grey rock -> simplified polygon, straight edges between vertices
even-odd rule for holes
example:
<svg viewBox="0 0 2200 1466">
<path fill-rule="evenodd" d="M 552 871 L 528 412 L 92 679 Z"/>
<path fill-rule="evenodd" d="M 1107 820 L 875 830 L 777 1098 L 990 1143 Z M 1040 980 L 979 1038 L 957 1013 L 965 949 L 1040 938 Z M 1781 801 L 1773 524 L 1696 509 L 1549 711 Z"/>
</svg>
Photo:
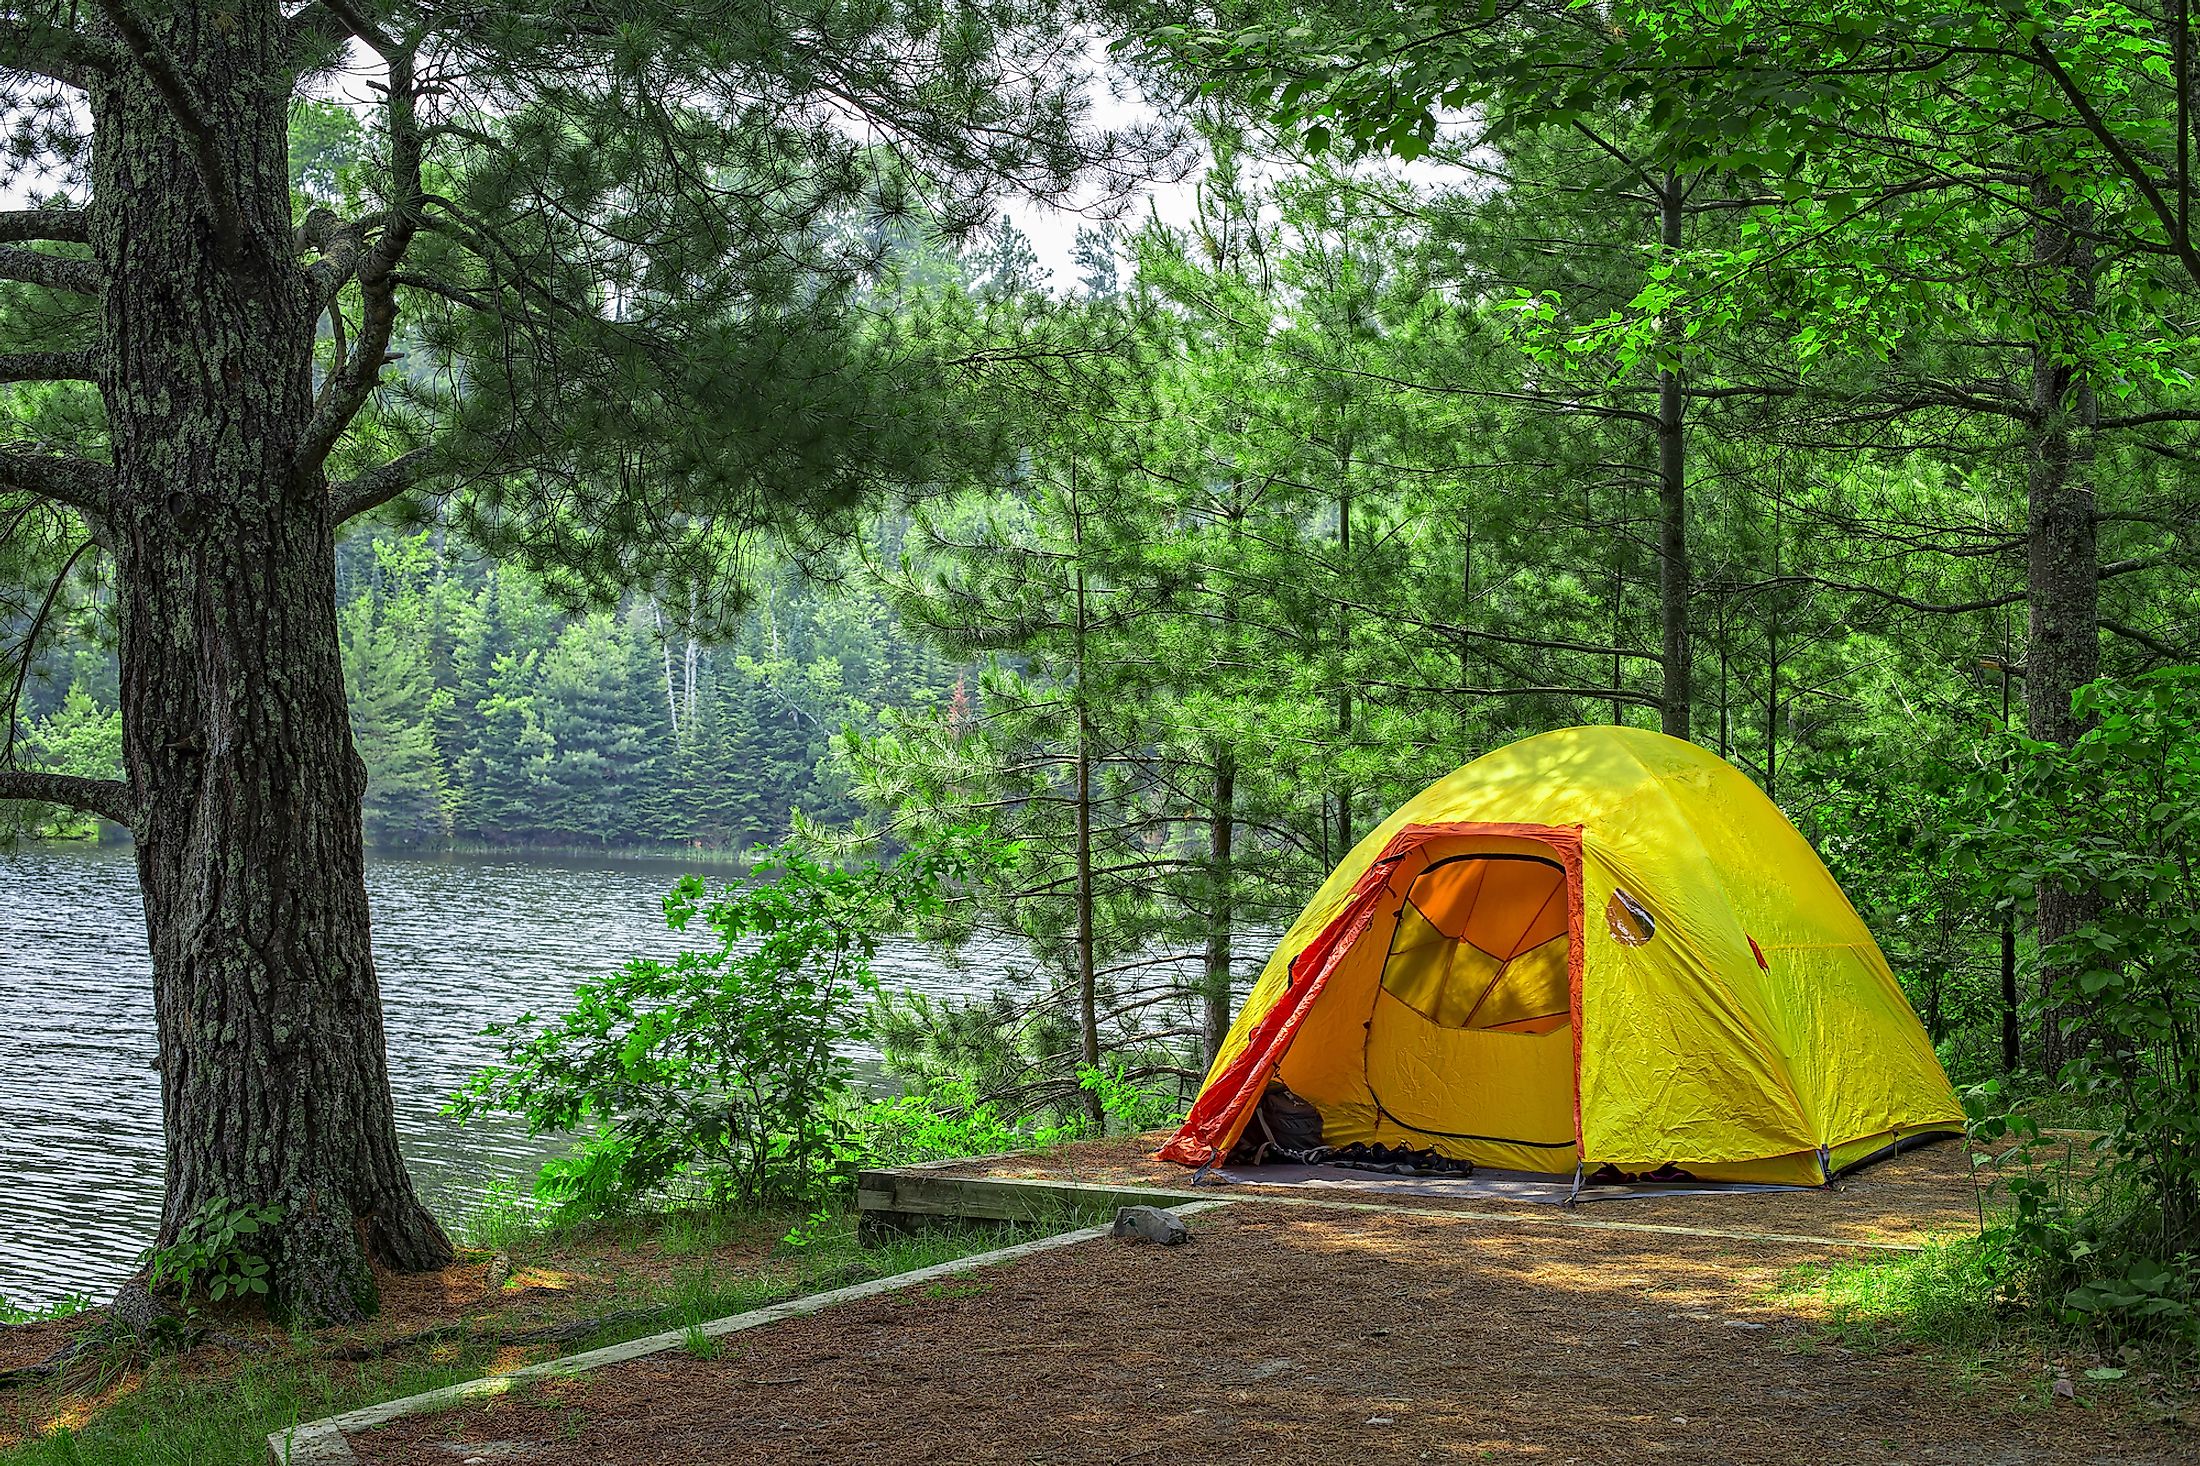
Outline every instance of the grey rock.
<svg viewBox="0 0 2200 1466">
<path fill-rule="evenodd" d="M 1117 1211 L 1111 1234 L 1115 1239 L 1141 1244 L 1178 1245 L 1191 1241 L 1191 1232 L 1183 1221 L 1169 1212 L 1150 1205 L 1134 1205 L 1121 1208 Z"/>
</svg>

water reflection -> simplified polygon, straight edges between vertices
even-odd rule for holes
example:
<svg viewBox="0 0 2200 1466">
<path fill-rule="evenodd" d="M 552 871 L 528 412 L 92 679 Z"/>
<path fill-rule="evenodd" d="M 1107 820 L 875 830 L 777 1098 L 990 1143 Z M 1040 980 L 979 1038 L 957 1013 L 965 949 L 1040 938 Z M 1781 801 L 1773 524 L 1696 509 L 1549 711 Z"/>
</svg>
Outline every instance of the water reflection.
<svg viewBox="0 0 2200 1466">
<path fill-rule="evenodd" d="M 149 963 L 132 855 L 125 847 L 25 846 L 0 851 L 0 1295 L 18 1304 L 46 1303 L 73 1289 L 101 1296 L 119 1282 L 157 1227 L 162 1148 Z M 659 901 L 680 865 L 453 857 L 434 859 L 376 858 L 368 869 L 398 1129 L 416 1181 L 445 1210 L 474 1200 L 491 1177 L 530 1175 L 546 1151 L 510 1121 L 481 1120 L 461 1130 L 437 1113 L 451 1091 L 494 1052 L 479 1032 L 487 1022 L 562 1007 L 576 982 L 638 954 L 676 952 L 680 940 L 664 929 Z M 1029 956 L 1008 943 L 977 943 L 952 967 L 916 943 L 882 952 L 878 973 L 887 987 L 943 995 L 967 994 L 1029 965 Z"/>
</svg>

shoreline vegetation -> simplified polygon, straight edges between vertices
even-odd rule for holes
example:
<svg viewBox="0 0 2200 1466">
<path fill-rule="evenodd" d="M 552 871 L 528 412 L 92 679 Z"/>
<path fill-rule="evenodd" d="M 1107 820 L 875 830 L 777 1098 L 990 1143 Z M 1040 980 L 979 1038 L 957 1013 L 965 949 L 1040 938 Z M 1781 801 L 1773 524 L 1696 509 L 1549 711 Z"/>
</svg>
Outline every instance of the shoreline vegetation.
<svg viewBox="0 0 2200 1466">
<path fill-rule="evenodd" d="M 393 855 L 522 851 L 583 856 L 708 853 L 733 866 L 750 846 L 781 837 L 798 816 L 841 825 L 860 813 L 832 743 L 846 730 L 872 731 L 883 708 L 946 702 L 975 666 L 892 631 L 892 614 L 877 587 L 811 588 L 791 571 L 774 572 L 746 611 L 707 637 L 649 596 L 575 614 L 528 572 L 444 545 L 436 532 L 348 534 L 337 547 L 338 618 L 353 742 L 367 769 L 361 827 L 369 850 Z M 114 777 L 123 766 L 119 666 L 95 638 L 60 646 L 25 693 L 19 716 L 27 766 L 86 777 Z M 19 820 L 33 834 L 116 839 L 120 826 L 51 806 L 24 806 Z"/>
</svg>

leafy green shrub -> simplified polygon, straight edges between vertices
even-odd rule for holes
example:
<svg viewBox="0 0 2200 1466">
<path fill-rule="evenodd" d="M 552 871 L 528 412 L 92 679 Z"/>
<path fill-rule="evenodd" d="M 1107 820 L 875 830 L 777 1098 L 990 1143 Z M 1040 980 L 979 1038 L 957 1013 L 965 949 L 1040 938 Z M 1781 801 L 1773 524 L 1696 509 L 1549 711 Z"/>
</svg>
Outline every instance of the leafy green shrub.
<svg viewBox="0 0 2200 1466">
<path fill-rule="evenodd" d="M 2112 1155 L 2105 1135 L 2079 1141 L 2050 1139 L 2029 1117 L 1990 1113 L 1972 1123 L 1973 1139 L 2011 1141 L 1991 1163 L 1990 1189 L 2007 1199 L 2005 1218 L 1982 1235 L 1998 1263 L 1996 1295 L 2006 1303 L 2037 1307 L 2055 1322 L 2096 1332 L 2112 1343 L 2135 1337 L 2185 1344 L 2200 1343 L 2200 1272 L 2194 1252 L 2163 1249 L 2159 1200 Z"/>
<path fill-rule="evenodd" d="M 711 894 L 699 878 L 684 877 L 664 900 L 668 926 L 682 933 L 699 919 L 717 938 L 709 949 L 683 951 L 675 960 L 635 959 L 610 978 L 581 985 L 567 1014 L 540 1027 L 531 1015 L 488 1031 L 503 1040 L 502 1062 L 475 1074 L 448 1107 L 462 1120 L 489 1109 L 520 1114 L 533 1134 L 593 1130 L 575 1153 L 543 1168 L 537 1193 L 565 1208 L 609 1214 L 677 1184 L 699 1188 L 712 1203 L 806 1203 L 844 1177 L 855 1161 L 852 1139 L 858 1108 L 842 1043 L 858 1029 L 859 1004 L 877 989 L 871 966 L 883 937 L 938 906 L 940 885 L 966 867 L 966 855 L 944 845 L 912 852 L 890 865 L 829 866 L 786 847 L 760 852 L 746 881 Z"/>
<path fill-rule="evenodd" d="M 1077 1126 L 1014 1121 L 980 1094 L 975 1083 L 967 1077 L 949 1074 L 934 1078 L 919 1090 L 888 1100 L 875 1101 L 863 1112 L 863 1150 L 872 1165 L 891 1166 L 1051 1146 L 1076 1137 L 1081 1132 Z"/>
<path fill-rule="evenodd" d="M 118 710 L 101 708 L 80 680 L 71 683 L 62 706 L 44 717 L 27 719 L 18 742 L 17 758 L 23 768 L 93 778 L 119 778 L 123 773 L 121 716 Z M 33 836 L 44 838 L 91 838 L 99 832 L 99 821 L 91 815 L 57 806 L 12 803 L 0 808 L 0 835 L 18 826 Z"/>
<path fill-rule="evenodd" d="M 173 1289 L 179 1303 L 188 1308 L 199 1290 L 213 1303 L 267 1296 L 269 1263 L 257 1244 L 260 1234 L 282 1220 L 283 1208 L 273 1205 L 232 1204 L 225 1196 L 211 1199 L 180 1226 L 176 1242 L 145 1254 L 148 1288 L 156 1293 Z"/>
<path fill-rule="evenodd" d="M 1081 1089 L 1098 1097 L 1107 1131 L 1118 1134 L 1137 1134 L 1173 1124 L 1182 1118 L 1183 1105 L 1174 1080 L 1165 1087 L 1157 1087 L 1149 1076 L 1143 1076 L 1118 1059 L 1101 1067 L 1083 1066 L 1077 1071 Z"/>
<path fill-rule="evenodd" d="M 90 1296 L 82 1293 L 70 1293 L 48 1305 L 27 1307 L 13 1304 L 4 1295 L 0 1295 L 0 1326 L 65 1319 L 83 1312 L 95 1306 Z"/>
<path fill-rule="evenodd" d="M 1962 855 L 2021 909 L 2033 909 L 2043 889 L 2087 894 L 2093 918 L 2041 951 L 2041 1014 L 2052 1013 L 2068 1037 L 2070 1055 L 2057 1078 L 2060 1088 L 2099 1115 L 2103 1130 L 2087 1143 L 2085 1167 L 2043 1165 L 2039 1126 L 2024 1117 L 1995 1112 L 1993 1087 L 1984 1087 L 1973 1133 L 1981 1140 L 2014 1142 L 1999 1184 L 2012 1203 L 2013 1285 L 2067 1319 L 2115 1335 L 2161 1334 L 2200 1340 L 2200 973 L 2200 668 L 2172 668 L 2121 684 L 2103 681 L 2080 689 L 2073 707 L 2093 724 L 2070 748 L 2013 739 L 2008 771 L 1981 774 L 1976 825 Z"/>
</svg>

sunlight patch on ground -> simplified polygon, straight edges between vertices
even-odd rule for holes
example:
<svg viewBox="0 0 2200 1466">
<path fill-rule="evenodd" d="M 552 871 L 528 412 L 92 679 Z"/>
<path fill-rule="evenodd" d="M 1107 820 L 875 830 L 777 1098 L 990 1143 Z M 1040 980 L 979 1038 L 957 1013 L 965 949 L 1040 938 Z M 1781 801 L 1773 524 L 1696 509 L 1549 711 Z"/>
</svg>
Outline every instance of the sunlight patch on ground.
<svg viewBox="0 0 2200 1466">
<path fill-rule="evenodd" d="M 142 1381 L 142 1373 L 132 1371 L 99 1393 L 73 1397 L 57 1412 L 41 1421 L 38 1428 L 38 1434 L 51 1434 L 61 1430 L 78 1431 L 93 1419 L 119 1402 L 136 1393 Z"/>
<path fill-rule="evenodd" d="M 518 1291 L 525 1288 L 538 1288 L 556 1291 L 572 1291 L 583 1282 L 574 1273 L 527 1266 L 517 1269 L 504 1286 L 507 1291 Z"/>
</svg>

